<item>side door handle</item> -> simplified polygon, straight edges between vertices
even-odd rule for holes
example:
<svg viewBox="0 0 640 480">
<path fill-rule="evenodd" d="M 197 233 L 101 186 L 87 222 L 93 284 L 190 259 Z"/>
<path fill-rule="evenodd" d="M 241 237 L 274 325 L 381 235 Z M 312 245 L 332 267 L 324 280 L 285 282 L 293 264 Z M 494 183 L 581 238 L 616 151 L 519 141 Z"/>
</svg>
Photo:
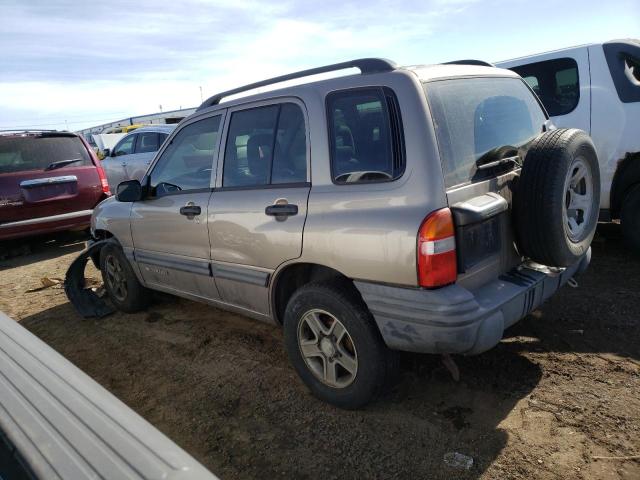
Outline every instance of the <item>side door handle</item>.
<svg viewBox="0 0 640 480">
<path fill-rule="evenodd" d="M 193 204 L 192 202 L 191 202 L 186 205 L 182 207 L 181 207 L 179 211 L 181 215 L 184 215 L 188 217 L 186 218 L 192 219 L 197 215 L 201 215 L 201 207 Z"/>
<path fill-rule="evenodd" d="M 292 216 L 297 215 L 298 211 L 298 206 L 294 204 L 290 204 L 276 204 L 265 207 L 265 214 L 269 216 L 274 216 L 278 217 L 283 216 Z"/>
</svg>

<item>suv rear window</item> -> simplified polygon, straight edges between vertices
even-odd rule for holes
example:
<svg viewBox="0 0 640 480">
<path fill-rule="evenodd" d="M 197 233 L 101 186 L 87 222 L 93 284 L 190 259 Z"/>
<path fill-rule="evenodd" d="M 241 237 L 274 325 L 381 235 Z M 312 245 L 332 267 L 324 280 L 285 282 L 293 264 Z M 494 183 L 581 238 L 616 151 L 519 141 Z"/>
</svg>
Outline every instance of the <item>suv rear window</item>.
<svg viewBox="0 0 640 480">
<path fill-rule="evenodd" d="M 424 86 L 431 109 L 439 147 L 446 187 L 472 182 L 486 178 L 480 173 L 495 174 L 495 169 L 481 171 L 476 168 L 476 162 L 491 151 L 507 151 L 519 148 L 541 133 L 546 117 L 537 100 L 521 79 L 513 78 L 490 78 L 484 77 L 446 80 L 427 82 Z M 506 149 L 500 147 L 512 147 Z"/>
<path fill-rule="evenodd" d="M 34 170 L 56 169 L 67 167 L 89 166 L 93 164 L 87 150 L 81 140 L 75 136 L 48 135 L 38 136 L 29 135 L 25 136 L 0 136 L 0 173 L 7 173 Z"/>
<path fill-rule="evenodd" d="M 562 58 L 538 62 L 511 68 L 515 72 L 522 76 L 540 98 L 550 116 L 566 115 L 575 109 L 579 102 L 580 94 L 578 68 L 577 62 L 571 58 Z"/>
</svg>

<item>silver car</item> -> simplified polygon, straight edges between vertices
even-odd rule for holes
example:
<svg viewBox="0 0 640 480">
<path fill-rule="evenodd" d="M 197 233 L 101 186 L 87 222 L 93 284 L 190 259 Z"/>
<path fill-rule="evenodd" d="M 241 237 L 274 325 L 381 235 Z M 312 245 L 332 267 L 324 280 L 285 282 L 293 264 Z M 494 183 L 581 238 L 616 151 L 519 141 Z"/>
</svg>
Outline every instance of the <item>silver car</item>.
<svg viewBox="0 0 640 480">
<path fill-rule="evenodd" d="M 589 136 L 580 130 L 555 130 L 536 96 L 517 74 L 473 61 L 404 68 L 384 59 L 362 59 L 295 73 L 225 92 L 208 99 L 194 114 L 183 121 L 159 151 L 144 179 L 119 184 L 116 195 L 95 208 L 91 229 L 94 241 L 69 271 L 77 278 L 77 264 L 91 256 L 100 266 L 111 303 L 127 313 L 146 307 L 153 289 L 204 302 L 284 327 L 286 351 L 296 371 L 315 396 L 342 408 L 358 408 L 373 399 L 394 377 L 399 351 L 476 355 L 498 345 L 506 328 L 525 316 L 588 265 L 597 216 L 599 175 L 596 154 Z M 288 87 L 222 102 L 226 97 L 274 83 L 354 67 L 362 73 Z M 88 305 L 77 288 L 67 289 L 79 310 Z M 83 285 L 72 277 L 66 285 Z"/>
<path fill-rule="evenodd" d="M 135 130 L 122 138 L 113 149 L 105 151 L 106 157 L 101 161 L 110 185 L 117 185 L 122 182 L 134 179 L 141 180 L 155 155 L 163 143 L 175 128 L 175 125 L 163 125 L 146 126 Z"/>
</svg>

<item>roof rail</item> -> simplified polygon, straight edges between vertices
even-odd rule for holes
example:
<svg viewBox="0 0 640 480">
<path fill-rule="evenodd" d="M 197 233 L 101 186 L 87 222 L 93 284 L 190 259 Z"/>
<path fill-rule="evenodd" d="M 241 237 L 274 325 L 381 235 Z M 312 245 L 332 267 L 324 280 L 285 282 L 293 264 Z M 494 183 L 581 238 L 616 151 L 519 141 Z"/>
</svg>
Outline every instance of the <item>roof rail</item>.
<svg viewBox="0 0 640 480">
<path fill-rule="evenodd" d="M 495 65 L 491 63 L 485 61 L 473 59 L 467 59 L 463 60 L 457 60 L 448 62 L 444 62 L 443 64 L 468 65 L 482 66 L 495 67 Z"/>
<path fill-rule="evenodd" d="M 390 60 L 379 58 L 364 58 L 300 71 L 268 79 L 243 86 L 214 95 L 203 102 L 196 111 L 219 104 L 222 99 L 226 97 L 261 87 L 295 79 L 301 78 L 318 74 L 352 68 L 358 68 L 364 74 L 393 71 L 397 68 L 396 64 Z"/>
<path fill-rule="evenodd" d="M 1 129 L 0 132 L 4 132 L 3 133 L 7 132 L 28 133 L 49 132 L 57 132 L 57 130 L 51 129 Z"/>
</svg>

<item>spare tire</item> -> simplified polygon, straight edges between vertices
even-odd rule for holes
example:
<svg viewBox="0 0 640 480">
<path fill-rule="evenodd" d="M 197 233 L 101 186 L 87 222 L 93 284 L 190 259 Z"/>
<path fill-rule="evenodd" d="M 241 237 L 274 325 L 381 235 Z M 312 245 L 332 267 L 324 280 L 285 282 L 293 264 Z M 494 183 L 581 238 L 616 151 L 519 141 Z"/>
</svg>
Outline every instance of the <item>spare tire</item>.
<svg viewBox="0 0 640 480">
<path fill-rule="evenodd" d="M 533 141 L 526 155 L 519 179 L 513 195 L 514 221 L 518 246 L 522 254 L 536 262 L 548 266 L 567 267 L 579 260 L 589 248 L 594 235 L 599 213 L 600 191 L 600 176 L 597 156 L 593 143 L 586 132 L 576 129 L 556 129 L 542 134 Z"/>
</svg>

